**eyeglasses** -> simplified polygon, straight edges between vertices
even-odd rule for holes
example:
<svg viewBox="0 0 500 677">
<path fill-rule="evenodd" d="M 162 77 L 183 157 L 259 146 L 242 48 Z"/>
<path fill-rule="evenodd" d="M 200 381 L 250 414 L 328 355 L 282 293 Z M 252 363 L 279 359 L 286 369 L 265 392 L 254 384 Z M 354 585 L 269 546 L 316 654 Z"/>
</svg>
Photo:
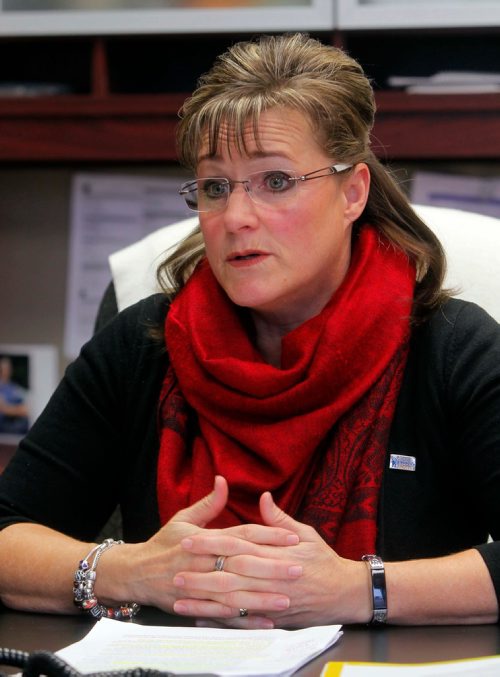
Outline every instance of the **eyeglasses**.
<svg viewBox="0 0 500 677">
<path fill-rule="evenodd" d="M 188 207 L 192 210 L 198 212 L 206 212 L 221 211 L 226 208 L 230 196 L 236 184 L 242 184 L 247 194 L 255 203 L 272 207 L 287 206 L 296 196 L 299 183 L 340 173 L 352 168 L 352 164 L 337 164 L 325 167 L 297 177 L 289 170 L 274 169 L 250 173 L 247 178 L 239 181 L 221 177 L 210 177 L 200 178 L 183 183 L 178 193 L 184 197 Z"/>
</svg>

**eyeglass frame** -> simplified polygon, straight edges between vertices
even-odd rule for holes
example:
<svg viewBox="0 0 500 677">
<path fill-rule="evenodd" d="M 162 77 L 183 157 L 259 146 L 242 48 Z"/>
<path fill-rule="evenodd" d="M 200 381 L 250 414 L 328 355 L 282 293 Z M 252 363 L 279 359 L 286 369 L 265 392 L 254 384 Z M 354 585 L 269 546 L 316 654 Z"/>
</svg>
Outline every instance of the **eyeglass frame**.
<svg viewBox="0 0 500 677">
<path fill-rule="evenodd" d="M 184 197 L 187 207 L 192 211 L 199 213 L 206 213 L 216 211 L 222 211 L 226 208 L 230 196 L 234 189 L 234 184 L 242 184 L 246 192 L 252 201 L 257 204 L 266 204 L 255 200 L 252 194 L 250 179 L 236 180 L 230 179 L 226 177 L 208 176 L 190 180 L 182 184 L 178 192 L 179 195 L 184 196 L 195 191 L 189 190 L 190 186 L 197 185 L 199 180 L 216 179 L 220 180 L 229 186 L 229 193 L 222 207 L 213 209 L 196 209 L 192 207 L 187 203 L 187 199 Z M 321 168 L 296 177 L 290 175 L 289 180 L 295 182 L 295 186 L 298 186 L 298 181 L 303 182 L 319 178 L 335 175 L 351 169 L 354 165 L 343 163 L 337 163 L 335 164 Z M 257 174 L 279 172 L 287 173 L 291 170 L 279 169 L 270 169 L 251 173 L 250 177 Z M 327 169 L 328 173 L 315 176 L 311 176 Z"/>
</svg>

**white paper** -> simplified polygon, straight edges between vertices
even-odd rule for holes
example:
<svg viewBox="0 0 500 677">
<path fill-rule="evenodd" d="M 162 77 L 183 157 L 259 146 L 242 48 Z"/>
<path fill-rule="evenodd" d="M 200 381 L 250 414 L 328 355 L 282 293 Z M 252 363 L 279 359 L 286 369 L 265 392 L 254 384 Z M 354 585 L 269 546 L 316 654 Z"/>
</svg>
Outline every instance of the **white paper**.
<svg viewBox="0 0 500 677">
<path fill-rule="evenodd" d="M 100 619 L 84 639 L 59 651 L 58 655 L 82 673 L 132 669 L 138 667 L 174 672 L 179 674 L 208 673 L 225 676 L 289 675 L 337 641 L 342 633 L 339 625 L 313 627 L 295 631 L 277 630 L 232 630 L 186 627 L 146 626 L 107 619 Z"/>
<path fill-rule="evenodd" d="M 70 237 L 64 351 L 68 358 L 76 358 L 83 343 L 91 337 L 99 304 L 111 277 L 108 261 L 109 255 L 133 243 L 159 228 L 192 216 L 178 193 L 182 178 L 155 178 L 119 175 L 77 174 L 73 177 L 71 199 Z"/>
<path fill-rule="evenodd" d="M 484 177 L 456 175 L 417 171 L 412 179 L 411 190 L 411 201 L 416 204 L 458 209 L 500 218 L 500 177 Z"/>
</svg>

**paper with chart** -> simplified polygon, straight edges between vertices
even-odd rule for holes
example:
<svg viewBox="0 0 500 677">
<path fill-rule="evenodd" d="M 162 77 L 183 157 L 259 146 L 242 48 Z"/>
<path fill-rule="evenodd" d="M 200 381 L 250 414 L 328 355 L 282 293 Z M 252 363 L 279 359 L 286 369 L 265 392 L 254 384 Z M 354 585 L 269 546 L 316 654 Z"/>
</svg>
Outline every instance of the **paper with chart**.
<svg viewBox="0 0 500 677">
<path fill-rule="evenodd" d="M 78 355 L 81 345 L 91 337 L 99 303 L 111 278 L 108 260 L 109 255 L 141 239 L 157 229 L 192 216 L 177 191 L 183 179 L 179 176 L 170 178 L 98 174 L 75 174 L 72 182 L 70 228 L 70 243 L 68 257 L 68 275 L 64 347 L 66 356 L 71 359 Z"/>
<path fill-rule="evenodd" d="M 500 179 L 495 176 L 457 175 L 423 171 L 416 171 L 412 179 L 411 188 L 411 199 L 414 204 L 418 204 L 457 209 L 474 212 L 494 217 L 500 218 Z"/>
</svg>

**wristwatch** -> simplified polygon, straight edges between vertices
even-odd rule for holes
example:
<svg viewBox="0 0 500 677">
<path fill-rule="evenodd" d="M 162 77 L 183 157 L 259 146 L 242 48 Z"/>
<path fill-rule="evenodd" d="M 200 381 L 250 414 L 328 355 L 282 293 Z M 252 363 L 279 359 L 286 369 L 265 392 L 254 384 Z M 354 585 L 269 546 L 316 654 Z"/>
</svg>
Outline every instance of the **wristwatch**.
<svg viewBox="0 0 500 677">
<path fill-rule="evenodd" d="M 372 554 L 367 554 L 362 556 L 362 560 L 367 562 L 370 568 L 372 588 L 373 608 L 372 624 L 382 624 L 386 623 L 387 617 L 387 594 L 385 574 L 385 568 L 383 560 L 379 556 Z"/>
</svg>

